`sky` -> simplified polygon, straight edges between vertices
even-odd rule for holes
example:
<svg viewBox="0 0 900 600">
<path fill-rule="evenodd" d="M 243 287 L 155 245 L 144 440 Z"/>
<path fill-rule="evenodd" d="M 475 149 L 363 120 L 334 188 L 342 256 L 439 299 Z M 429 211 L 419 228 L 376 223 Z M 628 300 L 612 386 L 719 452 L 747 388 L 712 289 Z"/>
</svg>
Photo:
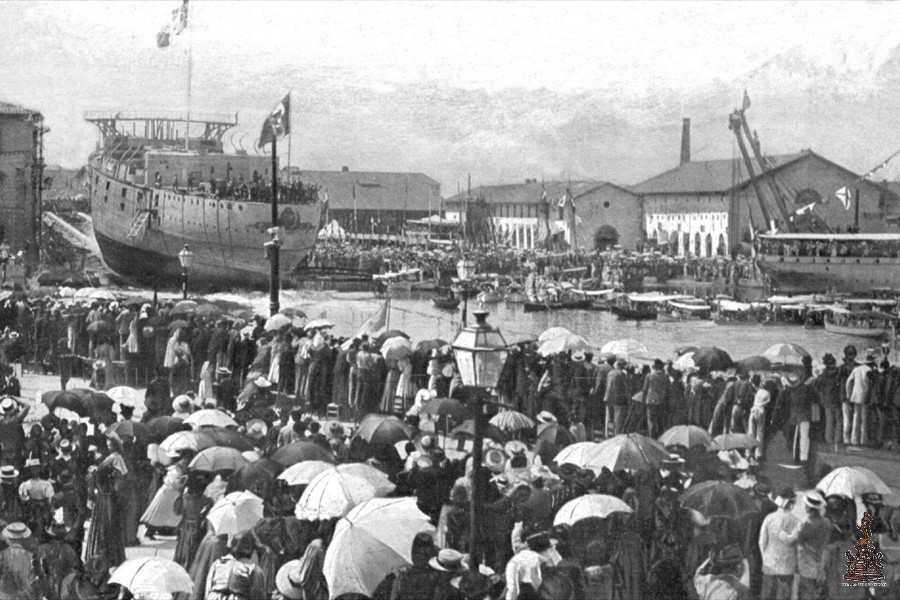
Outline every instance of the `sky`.
<svg viewBox="0 0 900 600">
<path fill-rule="evenodd" d="M 305 168 L 424 172 L 439 181 L 447 197 L 471 174 L 473 184 L 509 183 L 527 179 L 599 179 L 630 185 L 678 165 L 682 117 L 691 117 L 694 159 L 732 158 L 736 149 L 726 119 L 747 90 L 752 103 L 747 115 L 767 154 L 782 154 L 809 148 L 856 171 L 866 171 L 900 148 L 900 3 L 674 2 L 264 2 L 190 1 L 190 27 L 163 50 L 156 47 L 156 34 L 180 3 L 176 0 L 148 2 L 0 2 L 0 99 L 40 110 L 47 118 L 46 161 L 72 167 L 81 166 L 98 142 L 97 131 L 82 119 L 88 110 L 187 110 L 188 55 L 192 56 L 190 107 L 193 113 L 237 113 L 240 125 L 225 137 L 227 145 L 252 150 L 265 114 L 289 91 L 292 99 L 291 164 Z M 900 167 L 890 166 L 883 174 L 900 179 Z"/>
</svg>

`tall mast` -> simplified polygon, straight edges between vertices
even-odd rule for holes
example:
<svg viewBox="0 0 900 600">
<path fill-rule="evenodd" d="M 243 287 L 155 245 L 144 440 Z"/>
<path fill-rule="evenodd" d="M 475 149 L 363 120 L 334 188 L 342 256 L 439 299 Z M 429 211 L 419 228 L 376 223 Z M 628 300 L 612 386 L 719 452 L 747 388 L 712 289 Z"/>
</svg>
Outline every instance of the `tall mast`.
<svg viewBox="0 0 900 600">
<path fill-rule="evenodd" d="M 193 29 L 189 13 L 190 5 L 186 0 L 182 9 L 185 11 L 185 23 L 188 30 L 187 59 L 187 120 L 185 130 L 185 151 L 189 150 L 190 131 L 191 119 L 192 91 L 192 72 L 193 64 L 192 53 Z"/>
</svg>

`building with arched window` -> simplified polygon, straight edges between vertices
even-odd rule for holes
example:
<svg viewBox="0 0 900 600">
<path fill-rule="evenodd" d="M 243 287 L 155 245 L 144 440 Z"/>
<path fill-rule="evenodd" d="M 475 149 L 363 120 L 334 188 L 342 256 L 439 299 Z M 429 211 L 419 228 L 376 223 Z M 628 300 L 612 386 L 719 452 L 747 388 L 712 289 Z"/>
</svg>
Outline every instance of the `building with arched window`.
<svg viewBox="0 0 900 600">
<path fill-rule="evenodd" d="M 28 250 L 29 259 L 33 260 L 37 258 L 40 223 L 41 192 L 43 184 L 43 159 L 42 154 L 43 118 L 40 112 L 0 101 L 0 226 L 2 241 L 8 243 L 12 252 Z"/>
</svg>

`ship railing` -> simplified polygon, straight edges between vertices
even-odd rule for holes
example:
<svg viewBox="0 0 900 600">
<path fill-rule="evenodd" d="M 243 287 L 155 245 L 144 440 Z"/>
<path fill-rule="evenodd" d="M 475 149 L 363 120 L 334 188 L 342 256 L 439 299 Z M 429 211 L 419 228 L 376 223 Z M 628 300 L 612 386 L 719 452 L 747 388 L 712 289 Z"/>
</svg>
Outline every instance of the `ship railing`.
<svg viewBox="0 0 900 600">
<path fill-rule="evenodd" d="M 191 113 L 189 120 L 187 113 L 179 111 L 85 111 L 84 118 L 88 121 L 140 121 L 163 120 L 178 122 L 205 123 L 221 124 L 234 126 L 238 124 L 238 113 L 233 114 L 217 113 Z"/>
</svg>

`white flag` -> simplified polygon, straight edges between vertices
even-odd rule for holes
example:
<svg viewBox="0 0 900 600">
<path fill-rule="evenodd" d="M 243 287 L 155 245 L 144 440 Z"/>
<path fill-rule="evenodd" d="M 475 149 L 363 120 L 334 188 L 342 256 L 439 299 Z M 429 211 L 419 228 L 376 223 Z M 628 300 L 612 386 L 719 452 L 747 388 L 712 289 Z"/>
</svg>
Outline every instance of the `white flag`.
<svg viewBox="0 0 900 600">
<path fill-rule="evenodd" d="M 799 215 L 803 214 L 807 212 L 811 212 L 817 203 L 813 202 L 795 211 L 795 214 Z"/>
<path fill-rule="evenodd" d="M 845 186 L 836 191 L 835 195 L 841 202 L 846 210 L 850 210 L 851 193 L 849 189 Z"/>
<path fill-rule="evenodd" d="M 563 195 L 565 196 L 560 197 L 558 201 L 558 207 L 560 208 L 564 208 L 566 204 L 566 202 L 567 196 Z"/>
<path fill-rule="evenodd" d="M 390 304 L 391 300 L 389 297 L 385 302 L 360 328 L 356 335 L 359 339 L 363 335 L 375 336 L 387 326 L 390 309 Z"/>
</svg>

